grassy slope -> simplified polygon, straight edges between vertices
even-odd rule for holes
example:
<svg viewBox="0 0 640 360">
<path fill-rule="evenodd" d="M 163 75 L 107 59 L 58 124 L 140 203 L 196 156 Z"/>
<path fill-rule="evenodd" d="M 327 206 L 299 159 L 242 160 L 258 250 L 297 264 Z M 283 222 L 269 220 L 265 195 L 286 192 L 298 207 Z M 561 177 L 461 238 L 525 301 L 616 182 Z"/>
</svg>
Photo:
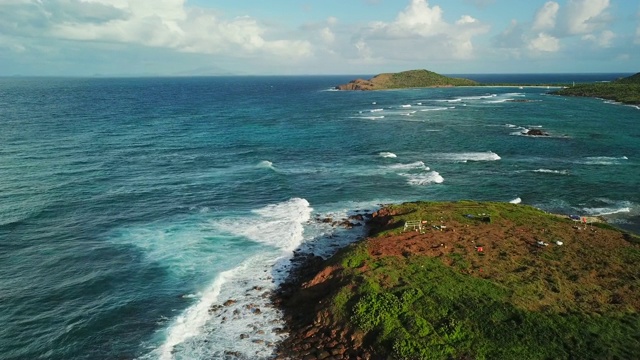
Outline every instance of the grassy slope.
<svg viewBox="0 0 640 360">
<path fill-rule="evenodd" d="M 638 74 L 609 83 L 582 84 L 562 89 L 553 93 L 560 95 L 575 96 L 598 97 L 628 104 L 640 104 L 640 72 Z"/>
<path fill-rule="evenodd" d="M 411 70 L 397 73 L 385 73 L 377 75 L 368 80 L 363 80 L 359 79 L 351 82 L 358 82 L 360 86 L 359 90 L 378 90 L 408 88 L 433 87 L 452 86 L 467 86 L 478 85 L 475 81 L 466 79 L 452 78 L 448 77 L 426 70 Z"/>
<path fill-rule="evenodd" d="M 371 81 L 387 89 L 400 88 L 414 88 L 421 87 L 444 86 L 466 86 L 477 85 L 477 82 L 467 79 L 453 78 L 445 76 L 426 70 L 412 70 L 408 71 L 390 74 L 382 74 L 374 77 Z"/>
<path fill-rule="evenodd" d="M 369 347 L 380 356 L 404 359 L 445 359 L 452 358 L 503 359 L 633 358 L 640 353 L 640 322 L 638 303 L 633 300 L 640 286 L 640 247 L 632 242 L 638 239 L 601 225 L 588 241 L 580 244 L 580 237 L 590 235 L 574 230 L 571 222 L 528 207 L 494 203 L 412 203 L 389 208 L 388 222 L 377 230 L 377 236 L 346 249 L 330 260 L 339 285 L 323 303 L 333 304 L 327 313 L 333 314 L 334 321 L 356 329 L 362 333 L 364 347 Z M 449 252 L 438 256 L 404 251 L 401 256 L 374 250 L 374 242 L 381 244 L 392 235 L 401 236 L 403 220 L 424 219 L 431 224 L 444 222 L 460 229 L 469 229 L 469 234 L 495 229 L 513 229 L 513 238 L 484 244 L 485 254 L 472 251 L 458 239 L 449 244 Z M 550 242 L 558 238 L 575 243 L 560 247 L 548 247 L 539 251 L 518 237 L 517 230 L 532 228 L 547 230 L 536 233 L 535 238 Z M 491 223 L 465 217 L 469 213 L 488 213 Z M 417 238 L 419 243 L 442 233 L 437 231 Z M 598 237 L 607 240 L 598 245 Z M 597 246 L 607 246 L 600 252 Z M 526 254 L 517 253 L 524 248 Z"/>
</svg>

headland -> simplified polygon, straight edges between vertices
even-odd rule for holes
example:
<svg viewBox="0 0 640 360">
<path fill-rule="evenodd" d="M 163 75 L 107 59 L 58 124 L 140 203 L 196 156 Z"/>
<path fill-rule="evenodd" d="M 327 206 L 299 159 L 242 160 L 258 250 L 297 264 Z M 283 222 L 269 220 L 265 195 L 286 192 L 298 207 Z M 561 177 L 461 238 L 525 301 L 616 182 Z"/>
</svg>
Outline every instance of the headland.
<svg viewBox="0 0 640 360">
<path fill-rule="evenodd" d="M 458 202 L 419 202 L 385 206 L 370 216 L 368 237 L 341 250 L 326 261 L 309 253 L 274 297 L 275 302 L 284 311 L 290 335 L 279 347 L 279 359 L 511 359 L 632 358 L 640 352 L 640 296 L 640 238 L 593 219 L 552 215 L 529 206 L 504 203 L 462 201 Z"/>
</svg>

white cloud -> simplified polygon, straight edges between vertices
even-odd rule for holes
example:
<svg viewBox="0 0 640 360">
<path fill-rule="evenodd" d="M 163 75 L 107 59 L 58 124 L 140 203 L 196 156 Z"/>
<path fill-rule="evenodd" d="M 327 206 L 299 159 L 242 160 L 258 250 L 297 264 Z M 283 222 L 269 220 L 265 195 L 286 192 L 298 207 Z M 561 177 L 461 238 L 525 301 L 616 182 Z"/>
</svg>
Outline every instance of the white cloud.
<svg viewBox="0 0 640 360">
<path fill-rule="evenodd" d="M 583 36 L 582 39 L 587 41 L 591 41 L 598 46 L 602 48 L 607 48 L 612 46 L 612 40 L 617 36 L 612 31 L 608 30 L 603 30 L 599 35 L 589 34 Z"/>
<path fill-rule="evenodd" d="M 320 36 L 324 43 L 329 44 L 333 43 L 335 40 L 335 35 L 332 30 L 328 27 L 326 27 L 320 30 Z"/>
<path fill-rule="evenodd" d="M 535 16 L 532 28 L 533 31 L 540 31 L 553 29 L 555 27 L 557 14 L 560 7 L 558 3 L 553 1 L 547 1 L 538 11 Z"/>
<path fill-rule="evenodd" d="M 528 49 L 535 52 L 557 52 L 560 48 L 560 44 L 559 39 L 547 34 L 543 33 L 539 33 L 536 37 L 529 41 L 528 45 Z"/>
<path fill-rule="evenodd" d="M 438 6 L 430 6 L 427 0 L 411 0 L 408 6 L 399 13 L 393 22 L 375 22 L 362 31 L 360 38 L 365 38 L 373 54 L 380 53 L 390 54 L 394 57 L 405 59 L 440 59 L 449 58 L 465 59 L 473 57 L 474 51 L 472 39 L 477 36 L 488 32 L 489 26 L 468 15 L 463 15 L 454 23 L 447 23 L 443 17 L 443 10 Z"/>
<path fill-rule="evenodd" d="M 269 28 L 249 16 L 226 19 L 213 11 L 186 6 L 185 0 L 81 0 L 19 1 L 13 0 L 12 9 L 19 12 L 28 12 L 31 20 L 20 28 L 6 26 L 12 19 L 0 19 L 0 30 L 11 31 L 20 35 L 26 34 L 63 40 L 105 42 L 139 45 L 177 50 L 181 52 L 209 54 L 232 54 L 236 56 L 248 56 L 258 54 L 290 58 L 302 58 L 310 55 L 312 51 L 311 44 L 307 41 L 269 37 Z"/>
<path fill-rule="evenodd" d="M 610 0 L 569 0 L 566 7 L 565 25 L 569 34 L 585 34 L 590 33 L 600 28 L 609 20 L 606 11 L 610 5 Z"/>
</svg>

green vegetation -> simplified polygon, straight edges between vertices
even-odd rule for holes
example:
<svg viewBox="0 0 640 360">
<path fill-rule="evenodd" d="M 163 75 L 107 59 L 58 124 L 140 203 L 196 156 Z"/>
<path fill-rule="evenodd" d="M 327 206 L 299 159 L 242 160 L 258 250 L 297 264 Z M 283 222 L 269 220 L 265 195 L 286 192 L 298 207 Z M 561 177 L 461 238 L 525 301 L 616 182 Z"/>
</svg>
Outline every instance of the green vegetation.
<svg viewBox="0 0 640 360">
<path fill-rule="evenodd" d="M 411 70 L 397 73 L 385 73 L 377 75 L 368 80 L 358 79 L 354 80 L 347 84 L 337 86 L 336 88 L 342 90 L 379 90 L 408 88 L 433 87 L 458 86 L 474 86 L 479 84 L 472 80 L 457 78 L 453 78 L 442 75 L 426 70 Z"/>
<path fill-rule="evenodd" d="M 632 76 L 620 79 L 610 83 L 604 83 L 582 84 L 561 89 L 552 94 L 571 96 L 596 97 L 616 101 L 628 104 L 640 104 L 640 73 L 639 73 Z"/>
<path fill-rule="evenodd" d="M 634 243 L 638 238 L 607 227 L 580 227 L 566 218 L 545 213 L 532 207 L 500 203 L 480 203 L 465 201 L 456 203 L 420 202 L 388 206 L 376 215 L 385 221 L 373 224 L 375 236 L 345 249 L 329 261 L 328 265 L 338 269 L 340 287 L 331 292 L 328 313 L 333 314 L 337 323 L 347 324 L 362 332 L 363 346 L 373 349 L 378 358 L 416 359 L 635 359 L 640 352 L 640 318 L 637 292 L 640 287 L 640 247 Z M 409 220 L 423 220 L 429 225 L 446 224 L 454 229 L 442 232 L 431 228 L 424 233 L 403 231 L 402 223 Z M 565 246 L 537 247 L 531 240 L 563 239 Z M 475 238 L 475 247 L 484 242 L 485 254 L 477 253 L 469 244 L 472 234 L 480 234 Z M 404 250 L 394 253 L 395 248 L 407 248 L 412 244 L 426 247 L 422 253 Z M 438 235 L 437 242 L 449 240 L 445 253 L 431 246 Z"/>
<path fill-rule="evenodd" d="M 395 88 L 411 88 L 437 86 L 473 86 L 479 84 L 472 80 L 460 78 L 453 78 L 442 75 L 426 70 L 412 70 L 408 71 L 391 74 L 390 78 L 387 83 L 385 83 L 386 88 L 392 89 Z"/>
</svg>

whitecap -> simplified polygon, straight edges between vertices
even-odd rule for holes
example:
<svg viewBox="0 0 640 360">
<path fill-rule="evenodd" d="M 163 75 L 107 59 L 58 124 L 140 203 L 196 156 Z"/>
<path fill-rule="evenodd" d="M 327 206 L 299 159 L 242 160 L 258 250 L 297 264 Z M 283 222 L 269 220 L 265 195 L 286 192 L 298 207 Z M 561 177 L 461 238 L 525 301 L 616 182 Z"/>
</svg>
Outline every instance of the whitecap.
<svg viewBox="0 0 640 360">
<path fill-rule="evenodd" d="M 259 168 L 268 168 L 273 169 L 273 163 L 271 161 L 265 160 L 263 161 L 262 161 L 256 166 Z"/>
<path fill-rule="evenodd" d="M 407 178 L 408 178 L 407 183 L 414 186 L 422 186 L 431 184 L 435 183 L 438 184 L 444 182 L 444 178 L 436 171 L 430 171 L 432 172 L 417 174 L 406 174 L 408 173 L 398 174 Z"/>
<path fill-rule="evenodd" d="M 540 168 L 541 169 L 532 170 L 533 172 L 540 173 L 555 174 L 566 175 L 570 174 L 568 170 L 556 170 Z"/>
<path fill-rule="evenodd" d="M 372 120 L 376 120 L 383 119 L 386 117 L 384 116 L 362 116 L 360 117 L 350 117 L 350 118 L 355 119 Z"/>
<path fill-rule="evenodd" d="M 510 203 L 513 204 L 520 204 L 522 201 L 520 197 L 518 197 L 512 200 L 508 202 Z"/>
<path fill-rule="evenodd" d="M 380 152 L 379 155 L 380 156 L 384 158 L 397 158 L 397 155 L 391 152 Z"/>
</svg>

